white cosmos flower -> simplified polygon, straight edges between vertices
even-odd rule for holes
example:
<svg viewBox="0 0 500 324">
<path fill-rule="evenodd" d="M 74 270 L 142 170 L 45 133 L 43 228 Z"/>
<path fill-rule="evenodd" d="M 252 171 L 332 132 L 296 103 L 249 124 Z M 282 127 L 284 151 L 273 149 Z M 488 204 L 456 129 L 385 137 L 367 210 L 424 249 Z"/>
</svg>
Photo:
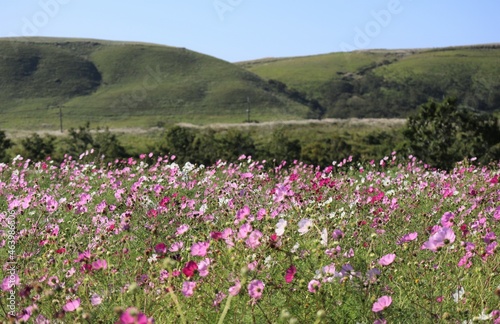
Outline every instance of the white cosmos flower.
<svg viewBox="0 0 500 324">
<path fill-rule="evenodd" d="M 461 300 L 465 292 L 464 288 L 462 287 L 460 287 L 460 288 L 456 290 L 456 292 L 452 294 L 454 300 L 457 304 L 458 303 L 460 299 Z"/>
<path fill-rule="evenodd" d="M 298 224 L 299 228 L 298 232 L 299 230 L 300 235 L 303 235 L 307 233 L 313 225 L 313 224 L 312 220 L 308 219 L 302 219 Z"/>
<path fill-rule="evenodd" d="M 287 221 L 283 219 L 280 219 L 276 225 L 276 235 L 278 236 L 282 236 L 284 233 L 285 228 L 287 224 Z"/>
<path fill-rule="evenodd" d="M 328 229 L 324 228 L 321 233 L 321 243 L 323 246 L 327 246 L 328 239 L 328 235 L 327 230 Z"/>
</svg>

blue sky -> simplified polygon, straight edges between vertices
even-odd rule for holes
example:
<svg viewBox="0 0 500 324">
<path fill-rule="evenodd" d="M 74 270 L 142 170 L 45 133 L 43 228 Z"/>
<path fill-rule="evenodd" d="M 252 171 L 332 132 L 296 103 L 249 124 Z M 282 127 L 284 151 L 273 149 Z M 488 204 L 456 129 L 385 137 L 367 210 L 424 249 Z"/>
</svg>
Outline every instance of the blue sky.
<svg viewBox="0 0 500 324">
<path fill-rule="evenodd" d="M 72 0 L 0 0 L 0 37 L 19 36 L 44 36 L 90 38 L 148 42 L 186 48 L 233 62 L 268 57 L 300 56 L 359 49 L 388 48 L 388 49 L 434 47 L 500 42 L 500 0 L 467 1 L 455 0 L 290 0 L 286 1 L 260 0 L 151 0 L 140 1 Z"/>
</svg>

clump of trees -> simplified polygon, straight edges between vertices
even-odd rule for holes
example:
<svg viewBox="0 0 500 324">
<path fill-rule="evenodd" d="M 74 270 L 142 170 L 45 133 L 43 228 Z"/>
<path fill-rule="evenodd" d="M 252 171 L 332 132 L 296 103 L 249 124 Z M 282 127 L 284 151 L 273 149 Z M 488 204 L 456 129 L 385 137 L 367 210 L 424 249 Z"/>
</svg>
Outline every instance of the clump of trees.
<svg viewBox="0 0 500 324">
<path fill-rule="evenodd" d="M 12 145 L 12 143 L 10 139 L 8 139 L 5 133 L 6 132 L 0 131 L 0 162 L 7 162 L 8 158 L 7 151 Z"/>
<path fill-rule="evenodd" d="M 18 154 L 28 159 L 35 161 L 45 160 L 48 156 L 53 160 L 58 161 L 62 161 L 65 155 L 76 157 L 88 150 L 93 149 L 96 154 L 100 157 L 104 156 L 104 160 L 108 161 L 118 158 L 124 158 L 128 156 L 126 149 L 120 143 L 116 135 L 110 132 L 108 128 L 91 131 L 90 124 L 89 123 L 76 129 L 72 128 L 69 131 L 69 135 L 64 137 L 58 137 L 51 135 L 40 136 L 39 134 L 34 133 L 28 137 L 22 139 L 15 145 L 11 140 L 7 139 L 4 132 L 0 130 L 0 161 L 5 162 L 14 155 Z"/>
<path fill-rule="evenodd" d="M 467 158 L 477 157 L 482 163 L 500 159 L 500 130 L 497 118 L 493 115 L 481 112 L 465 107 L 458 107 L 456 99 L 449 98 L 440 103 L 432 101 L 421 106 L 416 113 L 408 118 L 407 125 L 403 132 L 409 143 L 410 151 L 416 156 L 432 166 L 443 169 L 451 169 L 457 162 Z"/>
</svg>

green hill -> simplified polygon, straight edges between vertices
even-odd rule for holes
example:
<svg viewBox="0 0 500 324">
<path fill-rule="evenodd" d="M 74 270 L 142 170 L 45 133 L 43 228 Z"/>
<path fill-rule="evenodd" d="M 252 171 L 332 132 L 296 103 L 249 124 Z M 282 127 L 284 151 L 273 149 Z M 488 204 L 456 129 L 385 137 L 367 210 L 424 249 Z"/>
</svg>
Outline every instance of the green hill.
<svg viewBox="0 0 500 324">
<path fill-rule="evenodd" d="M 485 45 L 432 49 L 406 50 L 373 50 L 326 54 L 313 56 L 258 60 L 238 63 L 242 67 L 274 83 L 282 83 L 280 87 L 292 88 L 304 93 L 311 99 L 317 99 L 327 110 L 325 117 L 405 117 L 418 106 L 431 98 L 439 100 L 447 96 L 457 97 L 460 104 L 484 111 L 493 112 L 500 110 L 500 45 Z"/>
<path fill-rule="evenodd" d="M 94 126 L 127 127 L 143 127 L 162 126 L 180 122 L 200 124 L 232 122 L 285 120 L 310 118 L 325 112 L 323 117 L 405 117 L 418 106 L 431 98 L 439 100 L 446 96 L 456 96 L 461 104 L 485 111 L 498 113 L 500 109 L 500 45 L 488 45 L 435 49 L 397 50 L 372 50 L 275 59 L 271 58 L 234 64 L 185 49 L 144 43 L 118 42 L 86 39 L 39 38 L 0 38 L 0 129 L 58 129 L 61 112 L 64 128 L 80 126 L 89 121 Z"/>
<path fill-rule="evenodd" d="M 183 121 L 201 124 L 213 122 L 241 122 L 250 119 L 259 121 L 301 119 L 307 115 L 309 108 L 286 95 L 270 89 L 267 82 L 256 75 L 238 66 L 219 59 L 185 49 L 151 44 L 78 39 L 38 38 L 2 38 L 0 42 L 0 128 L 55 129 L 59 128 L 59 114 L 61 110 L 65 128 L 77 126 L 89 121 L 94 125 L 107 125 L 115 127 L 145 127 L 158 126 Z"/>
</svg>

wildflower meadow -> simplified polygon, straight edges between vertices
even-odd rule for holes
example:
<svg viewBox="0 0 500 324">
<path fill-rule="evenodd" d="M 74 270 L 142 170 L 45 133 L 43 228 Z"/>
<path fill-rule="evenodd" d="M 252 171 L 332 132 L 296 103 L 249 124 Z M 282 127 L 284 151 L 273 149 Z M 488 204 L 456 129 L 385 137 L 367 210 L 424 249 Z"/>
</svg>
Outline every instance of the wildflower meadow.
<svg viewBox="0 0 500 324">
<path fill-rule="evenodd" d="M 0 298 L 0 317 L 3 322 L 57 323 L 468 323 L 479 321 L 500 324 L 500 260 L 497 243 L 500 235 L 500 165 L 480 166 L 466 159 L 449 172 L 434 170 L 412 157 L 400 157 L 395 153 L 379 161 L 357 163 L 348 158 L 323 168 L 298 162 L 277 165 L 242 155 L 237 163 L 218 162 L 211 166 L 176 163 L 175 156 L 142 155 L 136 158 L 105 162 L 90 151 L 76 158 L 67 157 L 61 164 L 48 160 L 36 162 L 17 157 L 7 164 L 0 164 L 0 259 L 2 266 Z"/>
</svg>

